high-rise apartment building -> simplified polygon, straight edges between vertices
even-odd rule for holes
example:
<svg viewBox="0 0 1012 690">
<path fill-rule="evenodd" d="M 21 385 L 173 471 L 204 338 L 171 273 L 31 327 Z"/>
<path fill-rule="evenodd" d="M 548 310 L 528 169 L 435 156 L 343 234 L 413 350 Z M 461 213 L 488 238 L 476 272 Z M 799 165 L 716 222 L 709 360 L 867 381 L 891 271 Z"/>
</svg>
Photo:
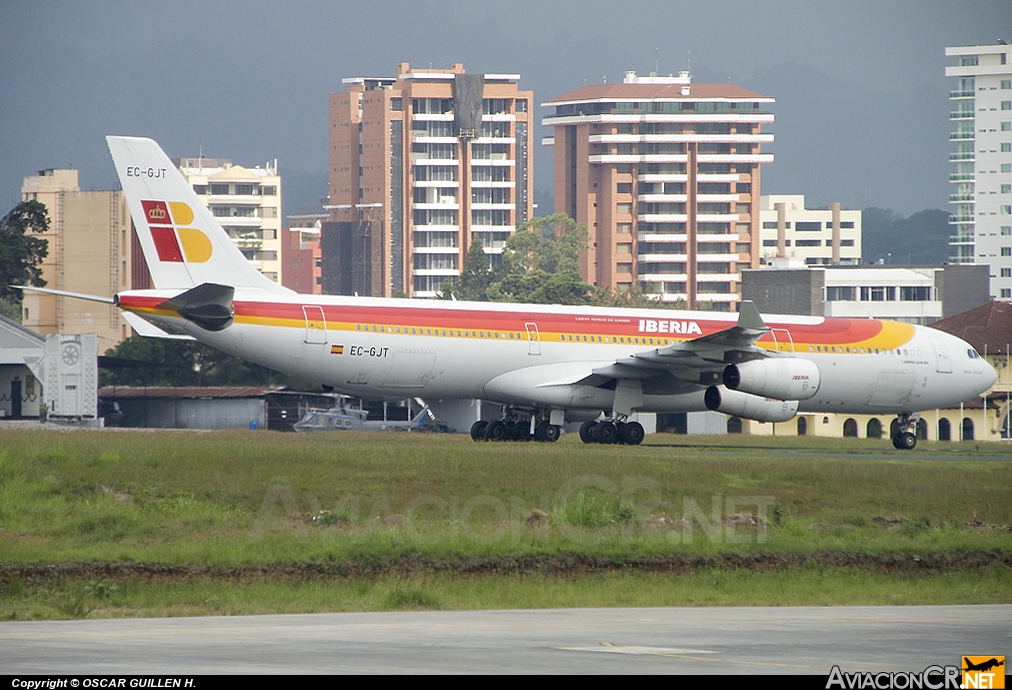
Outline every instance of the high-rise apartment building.
<svg viewBox="0 0 1012 690">
<path fill-rule="evenodd" d="M 949 198 L 953 210 L 950 221 L 956 231 L 950 238 L 954 263 L 979 263 L 991 266 L 991 296 L 1002 299 L 1012 299 L 1012 64 L 1012 46 L 1001 44 L 988 46 L 946 47 L 946 56 L 955 58 L 957 64 L 946 67 L 946 76 L 958 79 L 957 88 L 949 94 L 954 107 L 949 116 L 956 129 L 949 135 L 956 148 L 948 157 L 957 167 L 948 179 L 957 186 Z"/>
<path fill-rule="evenodd" d="M 200 156 L 192 158 L 174 158 L 172 161 L 247 259 L 267 277 L 278 283 L 282 283 L 281 190 L 281 179 L 278 173 L 276 160 L 261 167 L 249 168 L 232 164 L 231 159 L 220 159 Z"/>
<path fill-rule="evenodd" d="M 542 122 L 555 130 L 543 143 L 554 146 L 554 208 L 587 225 L 591 244 L 584 260 L 584 278 L 594 284 L 620 290 L 638 282 L 644 291 L 667 301 L 686 300 L 690 308 L 707 301 L 716 309 L 735 309 L 740 297 L 740 269 L 758 266 L 760 255 L 759 214 L 760 164 L 773 161 L 772 154 L 761 153 L 761 144 L 773 142 L 773 135 L 760 132 L 763 124 L 773 122 L 773 114 L 766 111 L 774 99 L 728 84 L 692 84 L 688 71 L 670 77 L 642 77 L 628 71 L 622 83 L 586 86 L 542 104 L 555 109 Z"/>
<path fill-rule="evenodd" d="M 402 62 L 393 78 L 344 78 L 345 91 L 331 94 L 329 103 L 330 183 L 330 220 L 322 226 L 321 241 L 324 293 L 387 296 L 402 292 L 415 297 L 434 297 L 445 281 L 457 281 L 471 241 L 480 241 L 493 263 L 499 259 L 505 239 L 533 213 L 533 160 L 528 151 L 533 92 L 519 90 L 519 74 L 466 74 L 461 63 L 446 69 L 418 69 Z"/>
<path fill-rule="evenodd" d="M 24 178 L 21 194 L 23 201 L 37 200 L 47 208 L 51 228 L 39 237 L 48 240 L 48 254 L 40 267 L 48 288 L 71 292 L 111 297 L 117 292 L 134 287 L 147 287 L 148 274 L 143 259 L 134 263 L 130 256 L 141 256 L 133 249 L 130 214 L 121 190 L 81 191 L 78 181 L 78 171 L 73 169 L 46 169 Z M 118 344 L 132 332 L 115 306 L 62 296 L 26 291 L 23 300 L 22 324 L 37 333 L 73 335 L 94 333 L 98 335 L 98 351 L 102 353 Z"/>
<path fill-rule="evenodd" d="M 839 202 L 832 203 L 826 209 L 806 209 L 804 195 L 761 195 L 760 200 L 760 232 L 762 260 L 769 264 L 778 258 L 790 258 L 802 260 L 805 265 L 855 265 L 860 263 L 862 248 L 862 212 L 858 210 L 842 210 Z"/>
</svg>

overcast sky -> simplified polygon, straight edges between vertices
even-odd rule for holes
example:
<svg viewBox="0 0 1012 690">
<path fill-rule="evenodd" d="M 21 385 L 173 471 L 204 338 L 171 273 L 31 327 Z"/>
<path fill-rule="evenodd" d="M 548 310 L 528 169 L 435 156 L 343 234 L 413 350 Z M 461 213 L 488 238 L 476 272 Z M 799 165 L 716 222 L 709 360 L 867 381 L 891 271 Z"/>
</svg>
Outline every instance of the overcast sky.
<svg viewBox="0 0 1012 690">
<path fill-rule="evenodd" d="M 622 0 L 457 2 L 416 0 L 237 2 L 174 0 L 170 2 L 6 0 L 0 14 L 0 214 L 18 202 L 22 177 L 50 167 L 78 167 L 83 188 L 112 188 L 116 179 L 104 134 L 150 135 L 173 157 L 203 154 L 250 166 L 277 158 L 289 181 L 283 213 L 327 193 L 327 99 L 346 76 L 392 76 L 398 62 L 437 67 L 463 62 L 467 71 L 521 73 L 521 88 L 532 89 L 539 103 L 586 84 L 620 81 L 625 71 L 673 73 L 690 65 L 694 83 L 729 82 L 775 98 L 772 151 L 776 161 L 762 167 L 762 193 L 805 193 L 809 207 L 839 200 L 846 208 L 887 207 L 906 215 L 927 208 L 948 208 L 949 92 L 955 82 L 944 77 L 946 45 L 995 44 L 1000 37 L 1012 42 L 1012 4 L 1009 0 L 804 2 L 791 0 L 682 2 Z M 535 187 L 551 190 L 552 150 L 537 145 Z M 536 141 L 551 132 L 540 125 Z"/>
</svg>

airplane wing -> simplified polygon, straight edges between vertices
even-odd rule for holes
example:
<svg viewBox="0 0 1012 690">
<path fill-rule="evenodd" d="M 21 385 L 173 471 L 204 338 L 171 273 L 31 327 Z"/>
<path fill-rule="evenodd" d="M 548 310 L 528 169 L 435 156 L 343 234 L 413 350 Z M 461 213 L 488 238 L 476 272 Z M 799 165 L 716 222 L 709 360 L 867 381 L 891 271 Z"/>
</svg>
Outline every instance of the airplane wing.
<svg viewBox="0 0 1012 690">
<path fill-rule="evenodd" d="M 591 374 L 571 383 L 586 385 L 602 386 L 617 379 L 630 378 L 653 382 L 651 387 L 670 392 L 696 389 L 700 385 L 711 385 L 720 381 L 721 372 L 726 365 L 770 356 L 765 350 L 754 346 L 755 341 L 769 331 L 753 301 L 743 301 L 737 324 L 730 328 L 691 340 L 637 353 L 609 364 L 594 368 Z"/>
</svg>

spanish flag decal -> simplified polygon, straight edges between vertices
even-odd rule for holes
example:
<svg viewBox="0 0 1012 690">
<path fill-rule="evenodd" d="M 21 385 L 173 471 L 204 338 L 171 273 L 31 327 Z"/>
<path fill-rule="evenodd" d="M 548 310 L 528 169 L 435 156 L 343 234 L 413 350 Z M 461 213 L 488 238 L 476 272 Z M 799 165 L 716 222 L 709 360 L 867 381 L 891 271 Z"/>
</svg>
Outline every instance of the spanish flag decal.
<svg viewBox="0 0 1012 690">
<path fill-rule="evenodd" d="M 331 350 L 331 354 L 342 355 L 344 350 L 344 345 L 332 345 Z"/>
</svg>

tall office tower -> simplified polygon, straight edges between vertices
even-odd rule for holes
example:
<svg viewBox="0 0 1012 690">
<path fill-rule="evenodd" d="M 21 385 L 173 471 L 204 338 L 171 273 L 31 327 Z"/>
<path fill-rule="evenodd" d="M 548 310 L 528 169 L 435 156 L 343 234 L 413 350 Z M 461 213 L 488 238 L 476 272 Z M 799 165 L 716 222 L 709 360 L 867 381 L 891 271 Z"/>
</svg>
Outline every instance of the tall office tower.
<svg viewBox="0 0 1012 690">
<path fill-rule="evenodd" d="M 948 158 L 956 163 L 956 170 L 949 178 L 957 187 L 949 199 L 954 211 L 949 220 L 956 232 L 950 236 L 950 245 L 955 249 L 951 262 L 988 264 L 991 268 L 991 296 L 1003 299 L 1012 299 L 1012 69 L 1010 57 L 1012 46 L 1001 44 L 989 46 L 946 47 L 946 55 L 956 58 L 956 65 L 946 66 L 946 76 L 958 78 L 957 88 L 948 94 L 955 107 L 949 116 L 957 130 L 949 134 L 957 149 Z"/>
<path fill-rule="evenodd" d="M 773 155 L 760 152 L 761 144 L 773 142 L 773 134 L 761 134 L 762 123 L 773 123 L 773 113 L 763 111 L 774 99 L 728 84 L 692 84 L 688 71 L 674 77 L 640 76 L 628 71 L 622 83 L 586 86 L 542 104 L 556 109 L 542 120 L 555 131 L 543 143 L 554 146 L 554 211 L 566 213 L 589 227 L 590 245 L 583 264 L 586 281 L 619 290 L 638 282 L 645 292 L 667 301 L 685 300 L 690 308 L 709 302 L 715 309 L 734 310 L 740 298 L 740 269 L 758 266 L 760 257 L 759 226 L 760 164 L 773 161 Z"/>
<path fill-rule="evenodd" d="M 281 179 L 278 173 L 276 160 L 261 167 L 247 168 L 232 164 L 231 159 L 217 159 L 200 156 L 192 158 L 175 158 L 171 159 L 185 178 L 249 261 L 268 278 L 278 283 L 282 282 L 281 242 Z"/>
<path fill-rule="evenodd" d="M 98 191 L 82 191 L 79 186 L 77 169 L 46 169 L 24 179 L 21 193 L 23 201 L 35 200 L 46 206 L 50 223 L 49 231 L 39 236 L 48 241 L 48 253 L 41 265 L 42 277 L 51 289 L 111 297 L 117 292 L 134 287 L 147 287 L 148 276 L 143 259 L 132 263 L 131 256 L 138 256 L 132 248 L 130 215 L 122 192 L 114 190 Z M 118 344 L 132 332 L 116 307 L 63 296 L 26 291 L 23 302 L 22 324 L 41 334 L 59 333 L 69 335 L 93 333 L 99 336 L 99 353 Z"/>
<path fill-rule="evenodd" d="M 325 293 L 389 296 L 402 292 L 413 297 L 434 297 L 445 281 L 457 281 L 472 240 L 481 242 L 493 264 L 500 259 L 503 243 L 516 228 L 531 217 L 533 201 L 533 160 L 527 151 L 533 92 L 519 90 L 517 74 L 466 74 L 461 63 L 446 69 L 418 69 L 401 62 L 394 78 L 353 77 L 344 79 L 345 91 L 330 95 L 330 220 L 321 226 L 322 284 Z"/>
</svg>

